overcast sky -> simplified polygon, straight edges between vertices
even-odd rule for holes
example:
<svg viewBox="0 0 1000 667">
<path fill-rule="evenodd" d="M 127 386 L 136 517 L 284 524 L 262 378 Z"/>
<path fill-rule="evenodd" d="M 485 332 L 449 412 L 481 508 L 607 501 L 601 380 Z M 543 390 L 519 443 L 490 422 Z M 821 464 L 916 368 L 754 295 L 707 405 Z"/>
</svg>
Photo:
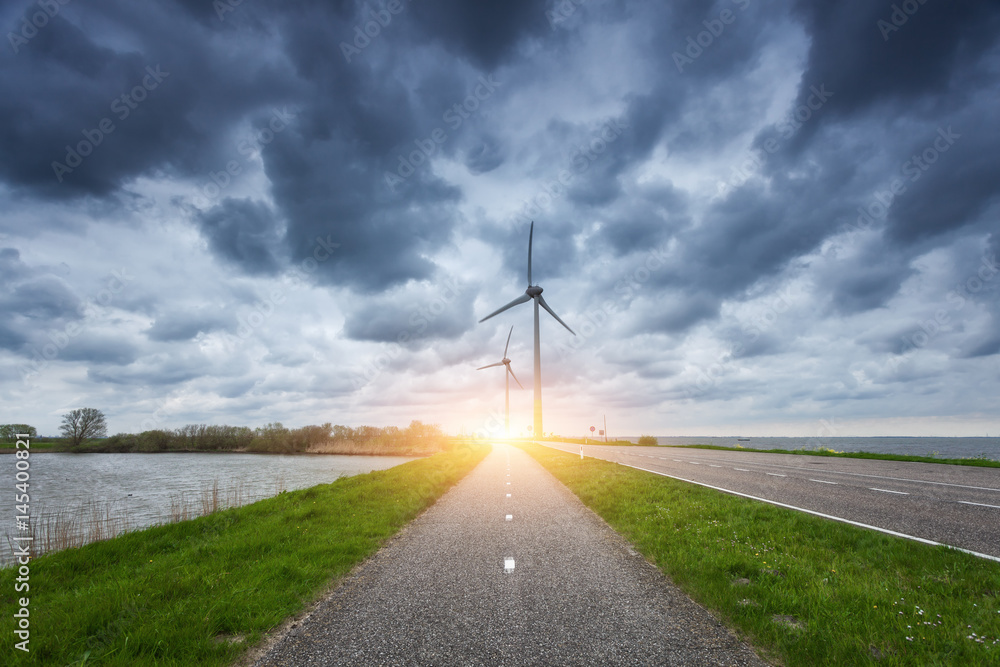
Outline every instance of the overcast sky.
<svg viewBox="0 0 1000 667">
<path fill-rule="evenodd" d="M 606 415 L 611 435 L 980 435 L 1000 433 L 1000 131 L 1000 3 L 991 1 L 739 0 L 671 2 L 395 0 L 385 3 L 236 0 L 5 2 L 0 7 L 6 37 L 0 64 L 0 422 L 26 422 L 54 435 L 62 414 L 75 407 L 97 407 L 107 414 L 109 434 L 196 423 L 402 425 L 419 418 L 454 432 L 498 429 L 503 407 L 503 369 L 474 370 L 500 360 L 510 326 L 512 368 L 527 390 L 512 389 L 512 431 L 523 434 L 532 419 L 532 308 L 525 304 L 481 324 L 476 321 L 524 292 L 529 223 L 535 221 L 533 280 L 576 337 L 541 313 L 545 430 L 576 436 Z"/>
</svg>

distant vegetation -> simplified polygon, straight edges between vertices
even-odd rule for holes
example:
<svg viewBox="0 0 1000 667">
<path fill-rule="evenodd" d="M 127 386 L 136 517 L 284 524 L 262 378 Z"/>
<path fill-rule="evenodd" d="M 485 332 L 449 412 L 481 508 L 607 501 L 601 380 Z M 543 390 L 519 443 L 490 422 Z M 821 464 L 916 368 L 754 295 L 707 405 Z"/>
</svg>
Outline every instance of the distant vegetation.
<svg viewBox="0 0 1000 667">
<path fill-rule="evenodd" d="M 202 424 L 185 426 L 174 430 L 151 430 L 136 434 L 121 433 L 72 449 L 81 452 L 124 452 L 221 451 L 288 454 L 297 453 L 394 455 L 422 456 L 445 450 L 451 446 L 453 440 L 446 437 L 438 426 L 413 421 L 407 428 L 363 426 L 355 428 L 327 423 L 290 429 L 277 422 L 254 429 L 243 426 L 211 425 Z"/>
<path fill-rule="evenodd" d="M 27 435 L 32 438 L 37 437 L 37 430 L 32 426 L 25 424 L 0 424 L 0 442 L 15 442 L 17 434 Z"/>
<path fill-rule="evenodd" d="M 654 446 L 658 445 L 658 441 L 655 436 L 647 435 L 641 435 L 638 440 L 638 445 L 647 446 Z"/>
</svg>

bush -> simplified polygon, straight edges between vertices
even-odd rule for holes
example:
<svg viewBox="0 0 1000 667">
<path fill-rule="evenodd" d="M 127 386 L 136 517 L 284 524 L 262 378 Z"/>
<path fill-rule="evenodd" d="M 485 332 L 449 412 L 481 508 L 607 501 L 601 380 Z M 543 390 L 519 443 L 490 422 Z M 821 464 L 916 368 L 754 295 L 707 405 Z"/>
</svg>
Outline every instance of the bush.
<svg viewBox="0 0 1000 667">
<path fill-rule="evenodd" d="M 654 446 L 658 445 L 658 441 L 655 436 L 647 435 L 642 435 L 639 437 L 638 444 L 641 445 Z"/>
</svg>

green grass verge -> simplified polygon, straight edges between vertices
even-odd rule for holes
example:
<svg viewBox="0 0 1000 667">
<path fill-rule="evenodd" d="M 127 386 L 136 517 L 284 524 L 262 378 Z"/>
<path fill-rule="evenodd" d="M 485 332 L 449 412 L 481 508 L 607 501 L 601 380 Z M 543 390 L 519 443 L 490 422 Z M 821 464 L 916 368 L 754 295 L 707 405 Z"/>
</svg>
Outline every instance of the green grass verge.
<svg viewBox="0 0 1000 667">
<path fill-rule="evenodd" d="M 49 441 L 32 439 L 30 443 L 31 444 L 30 451 L 42 450 L 49 451 L 63 451 L 67 446 L 60 441 Z M 16 442 L 0 442 L 0 453 L 12 453 L 16 451 Z"/>
<path fill-rule="evenodd" d="M 383 470 L 347 478 L 180 523 L 150 528 L 101 542 L 40 557 L 30 563 L 30 592 L 15 593 L 15 569 L 0 570 L 0 614 L 4 628 L 0 635 L 0 653 L 5 664 L 72 665 L 227 665 L 240 656 L 268 630 L 307 607 L 335 578 L 342 577 L 470 471 L 486 455 L 489 447 L 476 444 Z M 15 599 L 30 597 L 30 654 L 14 649 Z"/>
<path fill-rule="evenodd" d="M 969 458 L 945 458 L 877 453 L 871 452 L 843 452 L 825 448 L 808 450 L 804 449 L 789 450 L 781 449 L 759 449 L 739 447 L 694 444 L 696 445 L 663 445 L 667 447 L 761 453 L 770 453 L 849 458 L 915 462 L 922 462 L 979 467 L 993 467 L 1000 468 L 1000 461 L 989 459 L 984 456 Z"/>
<path fill-rule="evenodd" d="M 608 462 L 570 454 L 536 445 L 521 446 L 690 595 L 748 637 L 765 655 L 789 665 L 1000 665 L 1000 564 L 942 547 L 933 547 L 731 495 Z"/>
</svg>

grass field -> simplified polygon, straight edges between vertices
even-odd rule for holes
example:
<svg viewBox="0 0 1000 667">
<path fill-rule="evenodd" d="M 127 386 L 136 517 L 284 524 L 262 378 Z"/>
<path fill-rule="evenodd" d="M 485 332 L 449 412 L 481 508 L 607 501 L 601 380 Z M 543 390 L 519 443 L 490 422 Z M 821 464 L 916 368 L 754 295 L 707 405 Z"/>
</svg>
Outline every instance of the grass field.
<svg viewBox="0 0 1000 667">
<path fill-rule="evenodd" d="M 788 665 L 1000 665 L 1000 564 L 942 547 L 933 547 L 834 522 L 592 458 L 587 459 L 537 445 L 521 446 L 696 600 L 750 639 L 766 657 Z"/>
<path fill-rule="evenodd" d="M 303 610 L 336 579 L 347 573 L 464 476 L 486 455 L 489 446 L 471 445 L 381 471 L 346 478 L 189 521 L 137 531 L 113 539 L 44 556 L 30 562 L 29 591 L 15 593 L 15 568 L 0 570 L 0 616 L 4 619 L 0 645 L 3 664 L 69 665 L 228 665 L 282 620 Z M 30 654 L 13 648 L 19 639 L 12 633 L 18 597 L 29 597 Z"/>
</svg>

